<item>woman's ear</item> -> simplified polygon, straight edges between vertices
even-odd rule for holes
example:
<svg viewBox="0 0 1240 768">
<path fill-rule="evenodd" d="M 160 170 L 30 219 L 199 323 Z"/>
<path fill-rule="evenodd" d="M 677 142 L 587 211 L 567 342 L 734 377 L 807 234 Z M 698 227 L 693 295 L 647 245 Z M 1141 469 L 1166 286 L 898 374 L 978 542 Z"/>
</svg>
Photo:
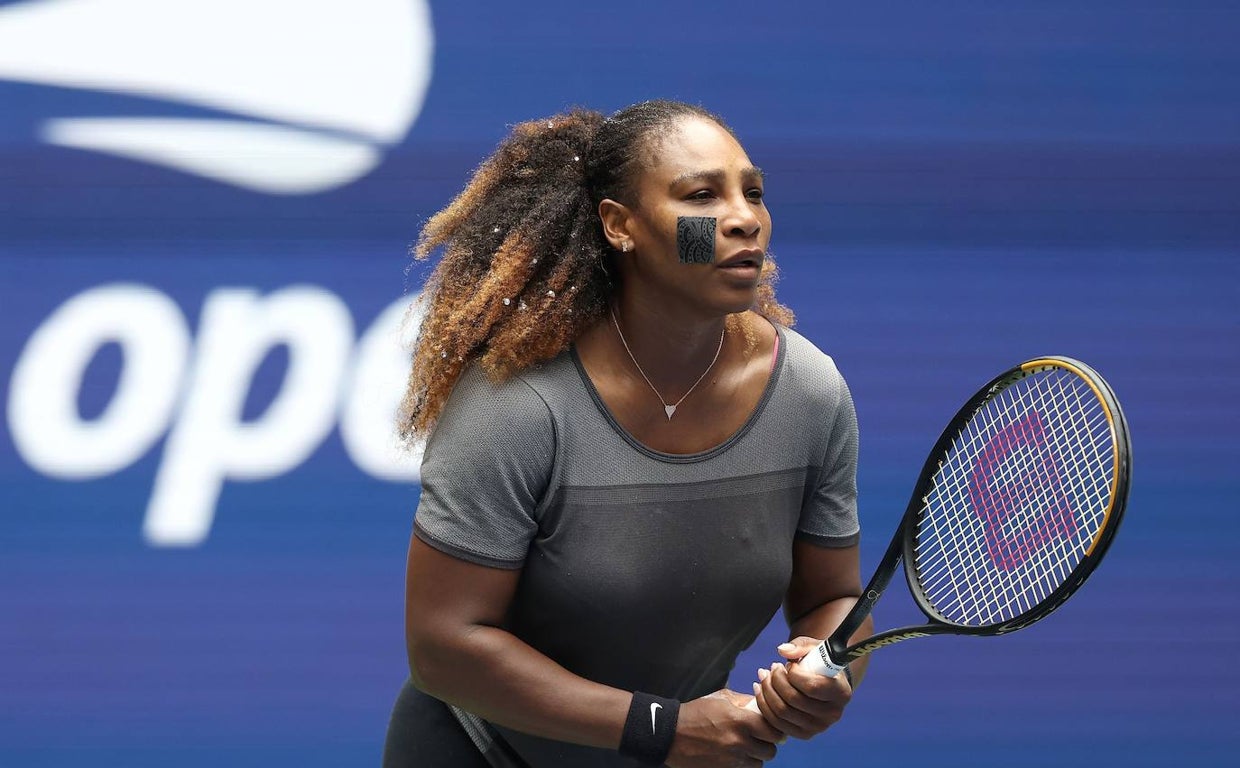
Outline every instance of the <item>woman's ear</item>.
<svg viewBox="0 0 1240 768">
<path fill-rule="evenodd" d="M 631 211 L 623 204 L 611 199 L 604 199 L 599 203 L 598 212 L 602 224 L 604 235 L 614 249 L 623 252 L 633 250 L 634 244 L 631 234 L 632 218 Z"/>
</svg>

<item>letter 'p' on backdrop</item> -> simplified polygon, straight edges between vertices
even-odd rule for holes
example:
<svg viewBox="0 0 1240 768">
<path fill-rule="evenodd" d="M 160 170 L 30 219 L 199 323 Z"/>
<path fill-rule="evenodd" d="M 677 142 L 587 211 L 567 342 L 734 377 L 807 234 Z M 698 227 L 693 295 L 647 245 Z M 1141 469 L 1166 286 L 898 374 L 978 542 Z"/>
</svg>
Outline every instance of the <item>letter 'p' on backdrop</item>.
<svg viewBox="0 0 1240 768">
<path fill-rule="evenodd" d="M 1240 572 L 1232 553 L 1240 475 L 1240 71 L 1240 9 L 1222 1 L 746 4 L 731 0 L 610 7 L 586 3 L 392 0 L 0 0 L 0 766 L 377 766 L 390 704 L 405 675 L 402 617 L 403 562 L 418 492 L 418 451 L 399 448 L 392 425 L 419 319 L 408 311 L 428 272 L 407 257 L 421 223 L 450 199 L 513 123 L 583 104 L 607 111 L 653 96 L 695 101 L 727 117 L 766 176 L 783 297 L 798 313 L 798 329 L 836 359 L 856 398 L 861 428 L 862 571 L 869 572 L 905 504 L 922 459 L 960 399 L 999 369 L 1041 353 L 1086 359 L 1113 383 L 1132 423 L 1135 479 L 1127 519 L 1101 572 L 1052 619 L 1002 640 L 932 639 L 881 651 L 844 720 L 819 741 L 785 745 L 775 765 L 936 764 L 1219 766 L 1235 759 L 1239 708 Z M 732 684 L 742 690 L 784 637 L 779 619 L 737 664 Z M 900 621 L 899 604 L 881 607 L 880 624 Z"/>
</svg>

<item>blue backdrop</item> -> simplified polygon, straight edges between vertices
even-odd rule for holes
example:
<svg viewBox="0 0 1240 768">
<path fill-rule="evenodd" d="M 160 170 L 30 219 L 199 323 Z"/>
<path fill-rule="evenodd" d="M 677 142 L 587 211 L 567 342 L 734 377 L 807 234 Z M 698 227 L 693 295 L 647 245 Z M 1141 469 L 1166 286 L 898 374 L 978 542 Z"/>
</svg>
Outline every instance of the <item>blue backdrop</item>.
<svg viewBox="0 0 1240 768">
<path fill-rule="evenodd" d="M 784 298 L 798 313 L 798 329 L 835 357 L 854 390 L 862 431 L 863 571 L 872 569 L 902 509 L 923 456 L 961 399 L 1002 368 L 1038 354 L 1067 354 L 1090 362 L 1112 382 L 1131 420 L 1136 468 L 1127 521 L 1100 572 L 1052 619 L 1003 640 L 928 639 L 881 652 L 843 722 L 815 742 L 788 744 L 776 765 L 925 763 L 931 765 L 1229 765 L 1240 742 L 1240 614 L 1234 548 L 1240 457 L 1240 139 L 1240 7 L 1221 0 L 750 4 L 729 1 L 601 7 L 589 3 L 386 0 L 301 4 L 284 1 L 30 0 L 0 3 L 0 395 L 6 409 L 0 457 L 0 766 L 375 766 L 391 702 L 405 674 L 401 610 L 404 555 L 418 491 L 413 467 L 392 462 L 383 432 L 402 362 L 393 347 L 400 310 L 425 277 L 405 256 L 421 222 L 449 199 L 512 123 L 580 104 L 607 110 L 653 96 L 698 101 L 729 119 L 766 175 Z M 733 673 L 742 691 L 783 636 L 774 624 Z M 880 625 L 913 617 L 895 589 L 879 608 Z"/>
</svg>

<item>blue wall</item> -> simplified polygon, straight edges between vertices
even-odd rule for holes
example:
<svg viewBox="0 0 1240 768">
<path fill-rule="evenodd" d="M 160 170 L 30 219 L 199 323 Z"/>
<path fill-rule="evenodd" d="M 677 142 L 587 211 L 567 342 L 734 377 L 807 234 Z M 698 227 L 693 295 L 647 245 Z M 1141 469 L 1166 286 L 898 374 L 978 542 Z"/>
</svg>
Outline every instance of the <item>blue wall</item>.
<svg viewBox="0 0 1240 768">
<path fill-rule="evenodd" d="M 0 397 L 6 408 L 0 451 L 0 766 L 347 766 L 377 764 L 389 705 L 403 678 L 402 562 L 418 491 L 407 470 L 380 470 L 339 423 L 370 423 L 350 411 L 371 396 L 354 381 L 393 316 L 384 311 L 418 289 L 424 272 L 405 256 L 421 222 L 449 199 L 512 123 L 582 104 L 608 110 L 656 95 L 698 101 L 728 117 L 767 176 L 784 300 L 798 310 L 798 329 L 835 357 L 853 389 L 862 429 L 863 571 L 877 562 L 926 451 L 962 397 L 1003 367 L 1041 353 L 1086 359 L 1112 382 L 1131 420 L 1136 470 L 1127 520 L 1103 568 L 1050 620 L 1003 640 L 931 639 L 880 652 L 845 720 L 820 740 L 785 746 L 777 765 L 819 765 L 827 755 L 874 766 L 914 758 L 930 764 L 1214 766 L 1240 747 L 1239 568 L 1233 563 L 1240 456 L 1240 46 L 1240 7 L 1228 2 L 1019 2 L 750 4 L 724 1 L 607 8 L 587 3 L 430 3 L 430 85 L 404 117 L 368 123 L 308 91 L 299 106 L 324 110 L 319 118 L 242 101 L 229 25 L 261 25 L 282 10 L 267 0 L 209 30 L 227 39 L 199 71 L 232 100 L 173 92 L 130 71 L 100 85 L 14 51 L 9 33 L 55 49 L 82 18 L 73 2 L 0 2 Z M 293 194 L 260 189 L 281 171 L 245 183 L 71 143 L 52 127 L 69 118 L 158 118 L 267 127 L 340 145 L 293 161 L 300 168 L 371 152 L 373 169 Z M 274 441 L 258 478 L 228 468 L 227 437 L 244 445 L 292 393 L 298 342 L 230 343 L 219 306 L 241 288 L 317 311 L 344 345 L 310 372 L 332 396 L 301 443 Z M 291 18 L 261 37 L 272 52 L 248 64 L 287 84 L 315 63 L 282 49 L 308 34 L 375 111 L 410 90 L 372 93 L 359 48 Z M 144 375 L 173 370 L 168 382 L 139 384 L 138 353 L 91 329 L 127 312 L 101 302 L 101 289 L 118 283 L 125 300 L 163 308 L 167 323 L 137 323 L 126 338 L 168 340 Z M 106 41 L 126 30 L 153 56 L 194 57 L 197 42 L 161 49 L 151 43 L 186 31 L 143 12 L 137 0 L 107 0 L 115 11 L 92 37 Z M 242 404 L 221 437 L 189 422 L 226 388 L 199 369 L 232 360 Z M 159 478 L 168 481 L 167 516 L 209 511 L 205 530 L 172 546 L 149 529 Z M 357 28 L 378 35 L 410 0 L 354 4 Z M 782 636 L 777 625 L 737 665 L 734 686 L 743 690 Z M 126 52 L 70 46 L 58 57 L 90 72 Z M 125 391 L 152 393 L 128 425 L 107 423 L 108 410 Z M 51 402 L 69 406 L 28 431 L 14 404 Z M 913 618 L 914 610 L 890 598 L 879 607 L 880 625 Z M 108 427 L 118 446 L 91 458 L 92 425 Z M 59 370 L 74 337 L 88 349 L 78 365 Z M 263 147 L 256 131 L 232 146 L 239 152 Z M 394 38 L 390 60 L 418 63 Z M 35 7 L 65 13 L 27 22 Z"/>
</svg>

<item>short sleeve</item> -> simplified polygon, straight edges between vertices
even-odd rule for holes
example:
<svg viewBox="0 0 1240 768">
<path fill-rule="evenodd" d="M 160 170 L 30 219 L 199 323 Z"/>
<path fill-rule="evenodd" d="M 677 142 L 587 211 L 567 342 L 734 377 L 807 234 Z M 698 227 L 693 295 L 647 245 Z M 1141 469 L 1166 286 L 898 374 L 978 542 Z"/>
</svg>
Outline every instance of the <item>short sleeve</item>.
<svg viewBox="0 0 1240 768">
<path fill-rule="evenodd" d="M 853 401 L 846 383 L 829 359 L 830 375 L 824 386 L 824 407 L 833 407 L 835 412 L 823 421 L 831 424 L 822 464 L 819 469 L 813 490 L 802 510 L 797 537 L 820 546 L 840 548 L 858 544 L 860 531 L 857 507 L 857 485 L 856 478 L 859 440 L 857 420 Z"/>
<path fill-rule="evenodd" d="M 414 535 L 429 545 L 455 557 L 486 566 L 513 569 L 521 567 L 537 527 L 535 511 L 549 483 L 555 452 L 555 434 L 550 412 L 542 398 L 525 382 L 517 376 L 497 386 L 475 366 L 462 375 L 449 399 L 428 442 L 422 463 L 422 489 L 414 523 Z"/>
</svg>

